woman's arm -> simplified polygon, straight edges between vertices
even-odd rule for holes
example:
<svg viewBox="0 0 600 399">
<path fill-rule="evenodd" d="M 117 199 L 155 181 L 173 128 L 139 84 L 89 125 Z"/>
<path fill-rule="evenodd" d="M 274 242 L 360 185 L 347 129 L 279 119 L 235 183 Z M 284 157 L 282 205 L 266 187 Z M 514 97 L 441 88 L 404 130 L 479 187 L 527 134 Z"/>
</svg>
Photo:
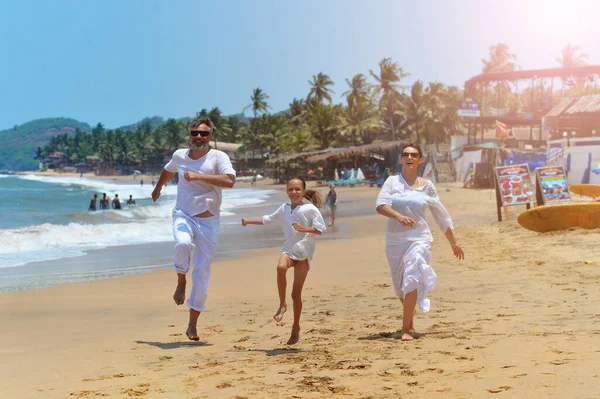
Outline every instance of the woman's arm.
<svg viewBox="0 0 600 399">
<path fill-rule="evenodd" d="M 376 208 L 377 212 L 383 216 L 396 220 L 405 226 L 413 227 L 415 223 L 413 219 L 407 216 L 403 215 L 398 212 L 394 210 L 388 205 L 382 204 Z"/>
<path fill-rule="evenodd" d="M 444 234 L 451 246 L 454 254 L 458 259 L 464 259 L 464 252 L 457 243 L 455 237 L 451 228 L 447 228 Z"/>
</svg>

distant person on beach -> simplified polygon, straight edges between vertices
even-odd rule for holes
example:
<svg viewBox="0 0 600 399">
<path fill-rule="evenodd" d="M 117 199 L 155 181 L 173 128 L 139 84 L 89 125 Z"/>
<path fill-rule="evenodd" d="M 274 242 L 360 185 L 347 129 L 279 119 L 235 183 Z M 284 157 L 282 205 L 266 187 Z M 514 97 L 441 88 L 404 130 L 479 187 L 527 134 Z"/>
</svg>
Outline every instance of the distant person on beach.
<svg viewBox="0 0 600 399">
<path fill-rule="evenodd" d="M 335 185 L 331 184 L 329 187 L 330 189 L 326 197 L 325 201 L 326 207 L 328 210 L 328 226 L 334 226 L 338 198 L 337 197 L 337 193 L 335 190 Z"/>
<path fill-rule="evenodd" d="M 100 200 L 100 206 L 102 210 L 108 210 L 109 208 L 109 199 L 106 194 L 107 193 L 103 193 L 103 197 Z"/>
<path fill-rule="evenodd" d="M 212 121 L 205 116 L 191 121 L 188 128 L 190 136 L 190 149 L 178 149 L 173 155 L 171 160 L 166 164 L 152 193 L 152 198 L 155 203 L 160 196 L 162 187 L 177 174 L 181 177 L 178 181 L 176 206 L 173 210 L 173 232 L 176 243 L 175 248 L 174 268 L 178 282 L 173 298 L 177 306 L 185 302 L 186 276 L 191 263 L 195 264 L 192 274 L 192 285 L 187 304 L 190 308 L 189 319 L 186 335 L 191 340 L 198 342 L 197 323 L 200 313 L 204 310 L 207 297 L 211 263 L 215 254 L 220 226 L 220 212 L 222 197 L 222 188 L 232 188 L 235 183 L 235 171 L 227 154 L 209 147 L 214 126 Z"/>
<path fill-rule="evenodd" d="M 97 195 L 98 194 L 94 194 L 90 201 L 90 202 L 89 206 L 88 211 L 96 211 Z"/>
<path fill-rule="evenodd" d="M 127 205 L 130 206 L 135 205 L 136 203 L 134 198 L 133 200 L 131 193 L 130 196 L 128 200 L 127 201 Z"/>
<path fill-rule="evenodd" d="M 140 181 L 140 186 L 143 187 L 144 182 L 142 178 Z"/>
<path fill-rule="evenodd" d="M 321 206 L 321 197 L 318 192 L 311 190 L 306 190 L 306 181 L 300 177 L 291 179 L 287 183 L 287 194 L 291 204 L 286 203 L 280 206 L 274 213 L 256 219 L 242 218 L 241 221 L 243 226 L 250 224 L 263 225 L 274 221 L 278 222 L 285 236 L 285 240 L 277 267 L 277 283 L 280 303 L 274 318 L 279 323 L 287 309 L 286 298 L 287 279 L 286 274 L 289 268 L 294 267 L 294 277 L 292 293 L 294 319 L 291 334 L 287 344 L 292 345 L 298 342 L 300 333 L 300 320 L 302 308 L 302 289 L 310 267 L 309 263 L 313 256 L 316 244 L 316 235 L 321 235 L 327 228 L 319 210 Z M 307 199 L 312 203 L 303 203 L 303 198 Z"/>
<path fill-rule="evenodd" d="M 118 198 L 118 194 L 115 194 L 115 197 L 112 202 L 112 208 L 118 210 L 122 209 L 121 208 L 121 206 L 120 199 Z"/>
<path fill-rule="evenodd" d="M 153 177 L 151 183 L 154 188 L 155 186 L 155 181 Z"/>
<path fill-rule="evenodd" d="M 464 259 L 464 252 L 456 242 L 453 232 L 454 227 L 451 217 L 441 202 L 432 182 L 417 175 L 417 170 L 422 161 L 422 150 L 418 144 L 411 143 L 403 146 L 401 152 L 402 173 L 388 178 L 385 182 L 377 198 L 376 209 L 378 213 L 388 218 L 386 236 L 386 252 L 395 293 L 403 304 L 403 318 L 401 338 L 405 342 L 413 339 L 411 332 L 414 328 L 414 314 L 417 303 L 422 312 L 428 312 L 430 308 L 430 300 L 426 297 L 436 284 L 437 276 L 429 264 L 431 257 L 430 248 L 433 240 L 430 229 L 425 220 L 425 209 L 429 208 L 434 219 L 444 233 L 452 248 L 454 255 L 459 259 Z"/>
</svg>

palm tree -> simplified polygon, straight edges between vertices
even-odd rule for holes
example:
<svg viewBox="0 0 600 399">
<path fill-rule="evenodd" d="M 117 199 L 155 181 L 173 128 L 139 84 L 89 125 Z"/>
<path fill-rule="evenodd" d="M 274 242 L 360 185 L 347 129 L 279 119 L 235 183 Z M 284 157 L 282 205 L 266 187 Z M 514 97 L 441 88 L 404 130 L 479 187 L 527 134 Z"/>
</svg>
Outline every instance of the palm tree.
<svg viewBox="0 0 600 399">
<path fill-rule="evenodd" d="M 317 103 L 322 104 L 323 100 L 327 100 L 331 105 L 332 101 L 331 94 L 336 93 L 328 87 L 334 84 L 328 75 L 321 72 L 319 72 L 318 75 L 313 75 L 313 80 L 308 82 L 311 87 L 310 88 L 307 100 L 315 99 Z"/>
<path fill-rule="evenodd" d="M 419 131 L 423 126 L 427 111 L 425 106 L 424 99 L 423 84 L 419 79 L 411 86 L 411 92 L 409 96 L 403 96 L 404 109 L 404 113 L 408 120 L 408 122 L 414 126 L 414 131 L 417 144 L 420 140 L 420 135 Z"/>
<path fill-rule="evenodd" d="M 341 117 L 341 135 L 351 135 L 353 145 L 357 145 L 357 136 L 361 138 L 364 144 L 368 144 L 372 141 L 371 136 L 368 132 L 377 129 L 379 125 L 379 116 L 375 110 L 373 98 L 365 97 L 356 97 L 348 106 L 344 108 Z"/>
<path fill-rule="evenodd" d="M 318 144 L 320 149 L 327 149 L 335 140 L 339 133 L 341 107 L 338 105 L 335 106 L 322 104 L 319 103 L 314 106 L 309 108 L 308 112 L 307 125 L 309 131 Z"/>
<path fill-rule="evenodd" d="M 396 98 L 399 94 L 399 90 L 401 90 L 405 87 L 399 84 L 399 82 L 410 74 L 404 72 L 398 65 L 389 58 L 384 58 L 379 63 L 379 74 L 375 74 L 372 70 L 369 71 L 372 77 L 376 80 L 377 84 L 372 86 L 376 94 L 383 93 L 381 100 L 387 102 L 387 119 L 390 125 L 392 136 L 392 140 L 396 141 L 396 130 L 394 124 L 394 113 Z"/>
<path fill-rule="evenodd" d="M 511 52 L 507 44 L 499 43 L 489 47 L 489 60 L 481 59 L 483 64 L 482 73 L 488 73 L 505 72 L 514 71 L 520 67 L 515 63 L 516 59 L 516 54 Z M 510 93 L 510 88 L 508 82 L 505 81 L 496 83 L 497 97 L 497 106 L 500 107 L 500 104 L 506 96 L 505 94 Z M 483 95 L 487 92 L 488 88 L 486 86 Z"/>
<path fill-rule="evenodd" d="M 555 59 L 559 64 L 563 68 L 567 68 L 583 66 L 588 64 L 589 56 L 588 54 L 583 52 L 581 47 L 569 43 L 562 49 L 562 56 Z"/>
<path fill-rule="evenodd" d="M 255 88 L 251 97 L 251 102 L 248 106 L 244 107 L 243 111 L 249 108 L 251 108 L 253 112 L 254 117 L 257 118 L 259 113 L 267 113 L 269 108 L 266 100 L 270 97 L 259 88 Z"/>
<path fill-rule="evenodd" d="M 356 99 L 362 98 L 368 95 L 368 91 L 369 87 L 366 80 L 366 76 L 362 74 L 356 74 L 351 81 L 344 79 L 350 88 L 350 90 L 343 93 L 342 96 L 347 97 L 348 106 L 351 106 Z"/>
<path fill-rule="evenodd" d="M 167 120 L 164 126 L 165 133 L 165 142 L 166 146 L 170 152 L 174 152 L 176 150 L 186 143 L 185 130 L 182 123 L 172 118 Z"/>
</svg>

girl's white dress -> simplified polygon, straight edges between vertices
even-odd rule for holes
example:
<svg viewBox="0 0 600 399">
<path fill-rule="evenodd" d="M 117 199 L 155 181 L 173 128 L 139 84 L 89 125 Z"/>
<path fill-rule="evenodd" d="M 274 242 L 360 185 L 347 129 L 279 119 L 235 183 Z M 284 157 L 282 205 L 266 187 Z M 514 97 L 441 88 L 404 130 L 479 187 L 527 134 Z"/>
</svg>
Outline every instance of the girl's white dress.
<svg viewBox="0 0 600 399">
<path fill-rule="evenodd" d="M 315 251 L 316 241 L 316 234 L 308 233 L 300 233 L 293 228 L 292 224 L 296 222 L 306 227 L 313 227 L 322 233 L 326 231 L 326 226 L 320 211 L 311 203 L 303 203 L 292 210 L 290 204 L 282 204 L 273 214 L 262 216 L 263 225 L 274 221 L 278 222 L 285 236 L 285 241 L 282 249 L 282 253 L 287 253 L 292 260 L 311 260 Z"/>
<path fill-rule="evenodd" d="M 433 183 L 428 180 L 425 186 L 412 190 L 401 175 L 389 177 L 385 182 L 377 198 L 376 207 L 384 204 L 390 206 L 398 212 L 415 220 L 414 227 L 408 227 L 403 225 L 395 219 L 388 218 L 386 234 L 386 254 L 390 269 L 395 294 L 403 298 L 412 291 L 417 290 L 417 303 L 421 311 L 426 312 L 430 311 L 430 300 L 426 297 L 436 284 L 437 276 L 429 264 L 431 257 L 430 249 L 433 239 L 430 229 L 425 220 L 425 209 L 429 208 L 435 221 L 444 233 L 448 228 L 453 229 L 452 219 L 443 205 L 440 201 Z"/>
</svg>

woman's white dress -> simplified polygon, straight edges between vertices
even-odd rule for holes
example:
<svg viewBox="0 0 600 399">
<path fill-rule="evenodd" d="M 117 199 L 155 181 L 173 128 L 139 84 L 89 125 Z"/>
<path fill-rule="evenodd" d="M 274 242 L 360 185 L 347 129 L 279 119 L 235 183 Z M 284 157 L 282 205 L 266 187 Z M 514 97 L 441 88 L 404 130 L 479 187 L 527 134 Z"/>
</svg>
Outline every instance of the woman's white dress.
<svg viewBox="0 0 600 399">
<path fill-rule="evenodd" d="M 395 294 L 403 298 L 412 291 L 417 290 L 417 303 L 421 311 L 426 312 L 430 311 L 430 301 L 427 296 L 436 284 L 437 276 L 429 264 L 431 257 L 430 249 L 433 239 L 430 229 L 425 220 L 425 209 L 429 208 L 433 217 L 443 233 L 449 228 L 454 229 L 451 217 L 439 199 L 435 187 L 429 179 L 423 187 L 412 190 L 400 174 L 396 176 L 390 176 L 385 182 L 377 198 L 376 208 L 384 204 L 389 206 L 396 211 L 415 220 L 414 227 L 408 227 L 403 225 L 395 219 L 388 218 L 386 234 L 386 254 L 390 269 Z"/>
</svg>

